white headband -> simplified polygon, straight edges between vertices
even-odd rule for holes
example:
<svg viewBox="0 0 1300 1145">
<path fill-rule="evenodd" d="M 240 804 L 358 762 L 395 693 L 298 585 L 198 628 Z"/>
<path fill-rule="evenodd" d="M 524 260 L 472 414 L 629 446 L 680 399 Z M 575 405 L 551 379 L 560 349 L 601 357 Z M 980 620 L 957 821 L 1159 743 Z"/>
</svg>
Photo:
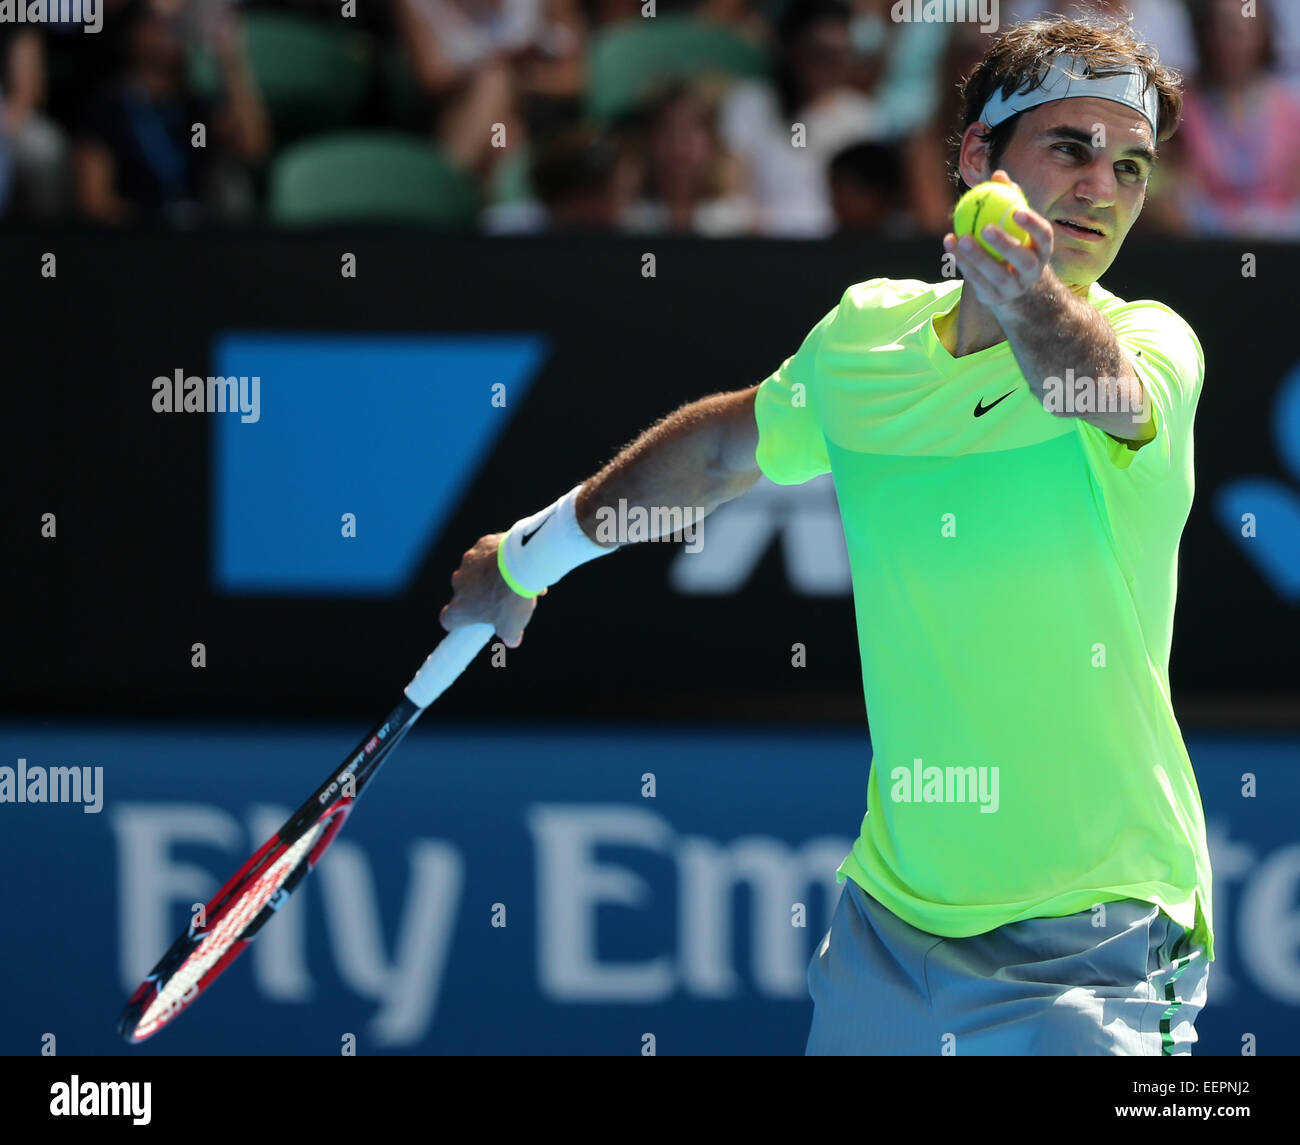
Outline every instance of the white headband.
<svg viewBox="0 0 1300 1145">
<path fill-rule="evenodd" d="M 993 128 L 1017 113 L 1051 101 L 1067 98 L 1092 97 L 1110 100 L 1129 106 L 1143 115 L 1151 126 L 1153 142 L 1157 136 L 1158 96 L 1155 84 L 1149 84 L 1141 71 L 1133 70 L 1103 77 L 1092 76 L 1087 64 L 1077 56 L 1059 56 L 1054 59 L 1042 84 L 1030 91 L 1017 91 L 1007 98 L 1000 88 L 989 98 L 978 120 Z"/>
</svg>

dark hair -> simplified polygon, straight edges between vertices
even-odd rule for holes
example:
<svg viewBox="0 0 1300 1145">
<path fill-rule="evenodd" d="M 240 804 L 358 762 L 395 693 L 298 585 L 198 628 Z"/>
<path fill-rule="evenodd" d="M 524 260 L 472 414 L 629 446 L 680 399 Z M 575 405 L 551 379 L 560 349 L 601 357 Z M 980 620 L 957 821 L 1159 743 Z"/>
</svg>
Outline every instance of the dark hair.
<svg viewBox="0 0 1300 1145">
<path fill-rule="evenodd" d="M 1132 18 L 1091 16 L 1086 19 L 1051 16 L 1018 23 L 996 35 L 986 54 L 961 87 L 962 105 L 960 128 L 950 140 L 950 177 L 959 190 L 967 186 L 959 171 L 960 144 L 967 128 L 977 122 L 988 100 L 999 90 L 1006 96 L 1039 88 L 1047 77 L 1055 56 L 1080 56 L 1094 76 L 1107 77 L 1136 67 L 1145 75 L 1148 89 L 1154 84 L 1158 96 L 1157 141 L 1163 141 L 1175 134 L 1182 112 L 1181 75 L 1176 71 L 1160 64 L 1157 49 L 1139 40 L 1132 29 Z M 1022 113 L 1017 113 L 1002 123 L 981 133 L 988 143 L 991 161 L 996 165 L 1011 140 Z"/>
<path fill-rule="evenodd" d="M 903 184 L 903 169 L 900 152 L 895 145 L 865 142 L 849 146 L 835 154 L 829 165 L 829 172 L 832 179 L 841 178 L 849 180 L 864 188 L 879 189 L 895 196 L 901 191 Z"/>
<path fill-rule="evenodd" d="M 679 103 L 685 102 L 695 105 L 707 114 L 708 106 L 703 94 L 703 89 L 696 80 L 685 76 L 671 76 L 650 87 L 636 107 L 630 122 L 647 131 L 652 130 L 661 117 Z"/>
<path fill-rule="evenodd" d="M 815 25 L 823 21 L 830 20 L 850 24 L 854 11 L 846 0 L 794 0 L 784 11 L 777 27 L 777 38 L 780 48 L 773 70 L 773 81 L 783 116 L 788 119 L 798 111 L 800 106 L 800 94 L 797 90 L 791 56 L 796 41 Z"/>
<path fill-rule="evenodd" d="M 824 19 L 841 20 L 847 22 L 852 19 L 853 8 L 846 0 L 793 0 L 782 13 L 777 29 L 779 41 L 787 47 L 810 27 Z"/>
<path fill-rule="evenodd" d="M 134 36 L 137 29 L 154 22 L 166 23 L 166 19 L 156 11 L 150 0 L 128 0 L 107 22 L 107 55 L 114 70 L 121 72 L 132 62 L 131 57 Z"/>
<path fill-rule="evenodd" d="M 574 194 L 597 192 L 607 186 L 619 156 L 618 140 L 591 125 L 581 124 L 557 133 L 544 144 L 530 166 L 529 181 L 535 195 L 548 208 Z"/>
<path fill-rule="evenodd" d="M 679 76 L 668 78 L 653 87 L 638 106 L 635 116 L 627 122 L 627 135 L 645 151 L 651 137 L 668 112 L 680 104 L 685 104 L 698 114 L 712 143 L 715 160 L 707 172 L 700 190 L 708 198 L 721 193 L 721 171 L 718 164 L 723 148 L 717 125 L 716 92 L 712 93 L 707 79 Z M 656 170 L 652 165 L 645 165 L 641 192 L 652 200 L 660 195 Z"/>
</svg>

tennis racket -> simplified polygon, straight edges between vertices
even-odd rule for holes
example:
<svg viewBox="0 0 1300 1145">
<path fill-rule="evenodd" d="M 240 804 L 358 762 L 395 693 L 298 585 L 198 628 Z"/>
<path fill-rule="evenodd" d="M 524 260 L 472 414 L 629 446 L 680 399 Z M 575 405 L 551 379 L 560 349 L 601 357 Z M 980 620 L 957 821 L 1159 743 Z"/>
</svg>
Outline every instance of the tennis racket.
<svg viewBox="0 0 1300 1145">
<path fill-rule="evenodd" d="M 193 921 L 165 953 L 126 1004 L 118 1023 L 119 1032 L 130 1044 L 145 1041 L 192 1004 L 213 983 L 284 904 L 333 842 L 365 787 L 428 706 L 459 676 L 491 637 L 494 626 L 480 622 L 453 630 L 441 640 L 404 690 L 402 701 L 366 736 L 322 785 L 206 904 L 199 927 Z"/>
</svg>

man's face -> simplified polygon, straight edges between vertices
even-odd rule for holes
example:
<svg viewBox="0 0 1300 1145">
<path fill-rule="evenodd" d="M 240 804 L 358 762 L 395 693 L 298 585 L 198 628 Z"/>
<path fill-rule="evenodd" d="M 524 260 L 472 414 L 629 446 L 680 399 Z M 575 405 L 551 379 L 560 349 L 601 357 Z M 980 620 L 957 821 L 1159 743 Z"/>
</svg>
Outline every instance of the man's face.
<svg viewBox="0 0 1300 1145">
<path fill-rule="evenodd" d="M 997 164 L 1022 188 L 1031 208 L 1051 222 L 1054 234 L 1052 269 L 1068 286 L 1085 287 L 1100 278 L 1113 261 L 1141 210 L 1154 157 L 1154 145 L 1149 124 L 1141 114 L 1114 101 L 1093 97 L 1057 100 L 1023 112 L 1011 140 Z M 963 150 L 963 176 L 973 185 L 992 176 L 986 149 L 978 145 Z"/>
</svg>

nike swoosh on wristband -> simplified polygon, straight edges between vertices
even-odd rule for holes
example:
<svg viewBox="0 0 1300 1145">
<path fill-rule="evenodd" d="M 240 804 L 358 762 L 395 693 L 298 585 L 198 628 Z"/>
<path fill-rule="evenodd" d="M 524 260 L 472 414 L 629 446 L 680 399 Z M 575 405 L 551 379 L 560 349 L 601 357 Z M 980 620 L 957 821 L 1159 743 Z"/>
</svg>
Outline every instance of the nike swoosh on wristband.
<svg viewBox="0 0 1300 1145">
<path fill-rule="evenodd" d="M 1016 391 L 1013 390 L 1003 395 L 992 403 L 986 406 L 983 405 L 982 398 L 977 401 L 973 416 L 977 418 L 982 416 L 1008 397 Z"/>
<path fill-rule="evenodd" d="M 553 510 L 552 513 L 548 513 L 544 519 L 530 531 L 521 535 L 520 543 L 521 547 L 527 544 L 530 539 L 541 529 L 546 522 L 553 514 Z"/>
</svg>

